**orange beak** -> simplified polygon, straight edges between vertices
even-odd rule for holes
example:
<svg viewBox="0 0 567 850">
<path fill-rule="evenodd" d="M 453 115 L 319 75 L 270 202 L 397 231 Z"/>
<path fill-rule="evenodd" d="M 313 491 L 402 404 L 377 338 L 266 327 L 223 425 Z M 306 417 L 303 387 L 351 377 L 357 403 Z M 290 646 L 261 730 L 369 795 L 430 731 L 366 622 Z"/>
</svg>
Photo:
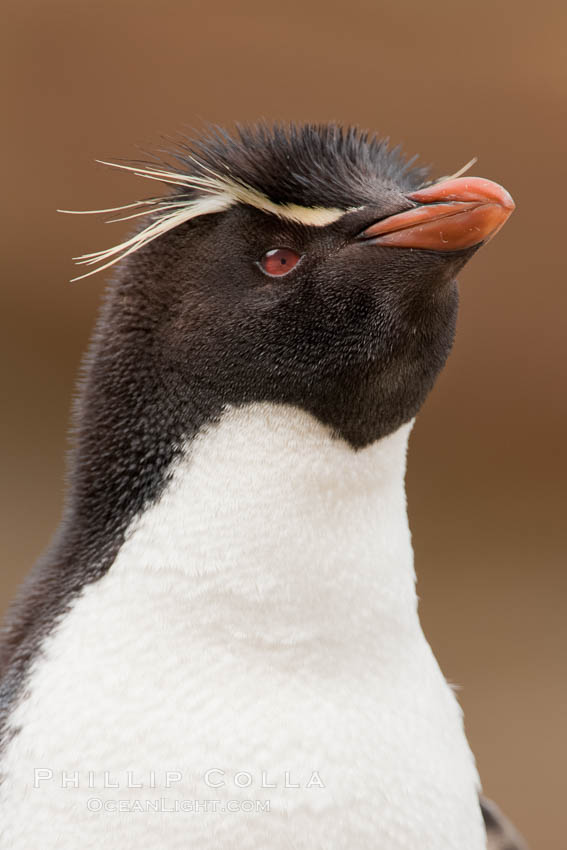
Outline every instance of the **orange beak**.
<svg viewBox="0 0 567 850">
<path fill-rule="evenodd" d="M 372 244 L 446 252 L 457 251 L 473 247 L 493 237 L 504 224 L 515 208 L 514 201 L 506 190 L 495 182 L 479 177 L 460 177 L 435 184 L 408 195 L 409 199 L 421 205 L 410 210 L 384 219 L 372 225 L 361 234 L 362 238 L 372 240 Z"/>
</svg>

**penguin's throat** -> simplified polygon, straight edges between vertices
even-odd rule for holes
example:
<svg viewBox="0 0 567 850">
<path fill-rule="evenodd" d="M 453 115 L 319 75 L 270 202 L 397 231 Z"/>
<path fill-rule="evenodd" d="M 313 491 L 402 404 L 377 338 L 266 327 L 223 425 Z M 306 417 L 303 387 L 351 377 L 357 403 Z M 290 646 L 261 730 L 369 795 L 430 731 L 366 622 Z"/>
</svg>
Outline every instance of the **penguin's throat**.
<svg viewBox="0 0 567 850">
<path fill-rule="evenodd" d="M 407 521 L 404 484 L 406 447 L 411 424 L 357 452 L 304 411 L 280 405 L 256 404 L 226 411 L 219 423 L 202 432 L 183 452 L 171 472 L 170 482 L 158 501 L 134 520 L 109 574 L 147 583 L 149 593 L 175 593 L 186 617 L 207 631 L 233 639 L 261 641 L 280 645 L 320 639 L 339 640 L 347 632 L 391 631 L 398 637 L 401 628 L 416 628 L 417 621 L 412 552 Z"/>
</svg>

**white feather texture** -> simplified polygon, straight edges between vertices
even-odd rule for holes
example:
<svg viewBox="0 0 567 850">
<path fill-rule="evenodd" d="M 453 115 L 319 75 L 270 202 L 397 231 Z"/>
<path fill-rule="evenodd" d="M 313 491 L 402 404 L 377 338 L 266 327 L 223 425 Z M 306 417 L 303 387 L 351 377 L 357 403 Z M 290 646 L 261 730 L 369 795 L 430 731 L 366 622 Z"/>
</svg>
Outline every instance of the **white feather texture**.
<svg viewBox="0 0 567 850">
<path fill-rule="evenodd" d="M 463 730 L 461 712 L 420 629 L 404 491 L 405 454 L 410 426 L 356 453 L 308 414 L 288 407 L 263 404 L 228 410 L 219 423 L 199 436 L 177 464 L 160 500 L 134 521 L 112 568 L 101 580 L 87 586 L 44 645 L 11 722 L 18 729 L 4 756 L 0 832 L 1 850 L 97 850 L 101 848 L 183 850 L 483 850 L 485 838 L 477 797 L 479 779 Z M 269 801 L 269 811 L 142 811 L 148 800 L 165 800 L 171 810 L 179 800 L 218 800 L 221 808 L 248 800 Z M 107 808 L 119 800 L 124 811 L 89 811 L 94 798 Z M 105 773 L 118 788 L 103 788 Z M 176 777 L 167 789 L 166 770 Z"/>
</svg>

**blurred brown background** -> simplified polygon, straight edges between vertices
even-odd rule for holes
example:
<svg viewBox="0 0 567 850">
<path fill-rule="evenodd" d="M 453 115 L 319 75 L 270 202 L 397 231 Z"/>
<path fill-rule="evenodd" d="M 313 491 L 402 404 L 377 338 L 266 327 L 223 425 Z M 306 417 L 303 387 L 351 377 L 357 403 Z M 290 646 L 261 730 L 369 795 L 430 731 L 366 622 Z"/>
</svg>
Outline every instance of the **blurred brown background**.
<svg viewBox="0 0 567 850">
<path fill-rule="evenodd" d="M 474 260 L 461 276 L 462 308 L 455 352 L 415 427 L 410 456 L 408 487 L 424 626 L 449 680 L 461 685 L 468 730 L 487 792 L 499 801 L 539 850 L 565 846 L 566 686 L 565 676 L 566 621 L 565 518 L 565 278 L 566 66 L 564 50 L 567 8 L 563 3 L 540 0 L 536 7 L 495 0 L 474 3 L 364 0 L 335 5 L 319 0 L 292 0 L 286 4 L 125 0 L 11 0 L 3 8 L 3 181 L 4 188 L 2 350 L 2 557 L 0 603 L 2 610 L 55 527 L 61 509 L 68 414 L 77 366 L 87 343 L 104 282 L 102 275 L 71 285 L 73 255 L 114 244 L 124 225 L 56 215 L 55 208 L 99 208 L 127 202 L 147 193 L 145 183 L 94 164 L 94 158 L 138 157 L 137 147 L 159 146 L 160 136 L 210 121 L 226 124 L 258 118 L 353 122 L 386 134 L 435 166 L 437 176 L 454 171 L 475 154 L 480 160 L 473 172 L 505 183 L 517 200 L 518 210 L 500 236 Z"/>
</svg>

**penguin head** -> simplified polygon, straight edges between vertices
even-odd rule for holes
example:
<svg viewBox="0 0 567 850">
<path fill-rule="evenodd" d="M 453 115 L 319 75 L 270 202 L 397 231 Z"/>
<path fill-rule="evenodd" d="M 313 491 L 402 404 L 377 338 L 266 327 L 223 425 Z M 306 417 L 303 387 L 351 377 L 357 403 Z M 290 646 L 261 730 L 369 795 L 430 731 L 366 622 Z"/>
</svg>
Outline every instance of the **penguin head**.
<svg viewBox="0 0 567 850">
<path fill-rule="evenodd" d="M 198 143 L 176 150 L 176 167 L 131 168 L 136 174 L 174 184 L 174 194 L 147 202 L 151 221 L 120 248 L 87 257 L 87 262 L 118 259 L 125 253 L 131 254 L 116 285 L 115 318 L 108 314 L 114 334 L 127 338 L 129 326 L 147 325 L 144 341 L 151 346 L 154 369 L 169 380 L 173 395 L 190 409 L 196 396 L 210 396 L 216 408 L 264 400 L 306 409 L 357 449 L 389 434 L 416 415 L 450 352 L 455 329 L 458 299 L 455 276 L 477 249 L 501 227 L 515 206 L 507 192 L 495 183 L 479 178 L 452 177 L 434 183 L 386 143 L 352 128 L 309 126 L 242 129 L 234 138 L 218 131 Z"/>
</svg>

